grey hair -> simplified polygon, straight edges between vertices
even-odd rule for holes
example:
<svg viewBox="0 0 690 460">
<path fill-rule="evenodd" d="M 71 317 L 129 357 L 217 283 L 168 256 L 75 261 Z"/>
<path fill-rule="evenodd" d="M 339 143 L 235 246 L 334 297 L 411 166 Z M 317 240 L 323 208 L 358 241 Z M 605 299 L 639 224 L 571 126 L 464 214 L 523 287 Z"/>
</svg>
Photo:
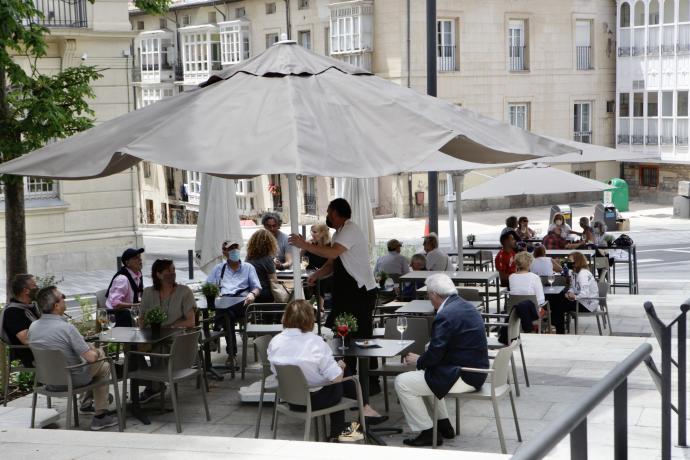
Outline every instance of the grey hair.
<svg viewBox="0 0 690 460">
<path fill-rule="evenodd" d="M 604 222 L 600 221 L 594 221 L 592 224 L 593 228 L 600 228 L 602 234 L 606 232 L 607 228 Z"/>
<path fill-rule="evenodd" d="M 458 294 L 457 293 L 457 289 L 450 277 L 444 274 L 435 274 L 428 277 L 425 282 L 429 294 L 433 293 L 443 298 Z"/>
<path fill-rule="evenodd" d="M 261 220 L 261 224 L 265 226 L 268 220 L 273 219 L 280 225 L 281 223 L 282 225 L 282 220 L 280 216 L 276 213 L 272 212 L 268 212 L 264 214 L 263 213 Z"/>
<path fill-rule="evenodd" d="M 58 303 L 60 299 L 58 297 L 56 293 L 57 287 L 53 285 L 41 289 L 38 293 L 36 299 L 38 305 L 43 314 L 48 314 L 52 313 L 56 303 Z"/>
</svg>

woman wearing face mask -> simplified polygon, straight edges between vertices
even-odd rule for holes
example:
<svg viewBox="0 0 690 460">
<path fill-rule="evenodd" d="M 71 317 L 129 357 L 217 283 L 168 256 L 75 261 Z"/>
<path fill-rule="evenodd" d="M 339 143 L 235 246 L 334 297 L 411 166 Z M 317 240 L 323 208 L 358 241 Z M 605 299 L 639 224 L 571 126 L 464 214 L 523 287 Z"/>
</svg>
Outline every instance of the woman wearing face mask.
<svg viewBox="0 0 690 460">
<path fill-rule="evenodd" d="M 553 218 L 553 222 L 550 226 L 548 231 L 552 231 L 554 227 L 561 227 L 561 236 L 566 239 L 567 239 L 569 235 L 574 233 L 569 225 L 565 221 L 564 215 L 560 213 L 556 213 Z"/>
<path fill-rule="evenodd" d="M 147 311 L 159 307 L 167 314 L 166 320 L 162 323 L 162 327 L 175 328 L 189 328 L 194 327 L 194 311 L 196 304 L 192 290 L 187 285 L 180 285 L 176 283 L 176 276 L 175 267 L 172 260 L 164 259 L 158 259 L 153 263 L 152 270 L 153 285 L 144 289 L 141 301 L 141 314 L 139 319 L 140 325 L 144 326 L 144 319 Z"/>
</svg>

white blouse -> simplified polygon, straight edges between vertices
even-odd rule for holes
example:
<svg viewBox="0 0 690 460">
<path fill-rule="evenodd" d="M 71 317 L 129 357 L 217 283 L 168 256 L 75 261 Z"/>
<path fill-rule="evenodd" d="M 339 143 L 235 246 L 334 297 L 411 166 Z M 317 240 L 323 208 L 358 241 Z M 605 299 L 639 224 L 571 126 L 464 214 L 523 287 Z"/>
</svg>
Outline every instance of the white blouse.
<svg viewBox="0 0 690 460">
<path fill-rule="evenodd" d="M 583 268 L 578 272 L 574 278 L 574 284 L 572 290 L 576 297 L 589 311 L 593 312 L 599 310 L 599 300 L 596 298 L 599 297 L 599 291 L 597 281 L 589 270 Z M 587 300 L 580 300 L 582 299 L 589 299 Z"/>
<path fill-rule="evenodd" d="M 529 272 L 527 273 L 514 273 L 509 276 L 509 288 L 511 294 L 520 295 L 536 295 L 538 304 L 536 307 L 545 303 L 545 297 L 541 280 L 538 275 Z"/>
<path fill-rule="evenodd" d="M 275 365 L 297 365 L 303 372 L 309 386 L 328 384 L 341 375 L 342 371 L 335 360 L 331 348 L 321 337 L 311 332 L 302 332 L 294 327 L 284 330 L 270 341 L 268 348 L 268 358 L 271 364 L 272 373 L 276 374 Z M 317 391 L 321 388 L 314 388 L 309 391 Z"/>
</svg>

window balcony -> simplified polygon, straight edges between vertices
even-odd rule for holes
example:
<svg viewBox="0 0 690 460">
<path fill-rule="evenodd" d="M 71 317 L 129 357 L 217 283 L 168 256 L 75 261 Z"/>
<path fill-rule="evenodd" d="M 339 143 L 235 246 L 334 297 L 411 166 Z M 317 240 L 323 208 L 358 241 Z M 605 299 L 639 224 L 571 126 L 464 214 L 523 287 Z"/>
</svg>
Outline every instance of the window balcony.
<svg viewBox="0 0 690 460">
<path fill-rule="evenodd" d="M 646 145 L 658 145 L 659 143 L 659 136 L 655 134 L 653 135 L 647 135 L 646 138 Z"/>
<path fill-rule="evenodd" d="M 617 144 L 622 145 L 629 145 L 630 143 L 630 135 L 628 134 L 619 134 L 617 137 Z"/>
<path fill-rule="evenodd" d="M 590 131 L 580 131 L 574 133 L 574 141 L 591 144 L 592 142 L 592 132 Z"/>
<path fill-rule="evenodd" d="M 158 31 L 143 32 L 135 39 L 136 57 L 138 64 L 135 69 L 133 81 L 149 84 L 154 84 L 165 82 L 174 81 L 175 77 L 174 67 L 176 58 L 173 41 L 173 33 L 169 31 L 157 30 Z"/>
<path fill-rule="evenodd" d="M 690 52 L 690 24 L 680 24 L 678 27 L 678 38 L 677 45 L 676 49 L 678 53 L 686 53 Z"/>
<path fill-rule="evenodd" d="M 455 45 L 437 45 L 437 70 L 440 72 L 451 72 L 457 70 L 456 59 L 456 49 Z"/>
<path fill-rule="evenodd" d="M 221 56 L 220 37 L 217 25 L 207 24 L 206 25 L 192 26 L 185 27 L 178 29 L 181 38 L 182 58 L 183 81 L 185 85 L 197 85 L 205 81 L 212 75 L 221 70 Z"/>
<path fill-rule="evenodd" d="M 673 26 L 667 26 L 663 28 L 662 54 L 674 54 L 676 47 L 674 36 L 674 30 Z"/>
<path fill-rule="evenodd" d="M 37 10 L 41 11 L 43 18 L 35 18 L 31 21 L 49 28 L 88 28 L 86 0 L 34 0 L 34 5 Z"/>
<path fill-rule="evenodd" d="M 374 5 L 372 0 L 356 0 L 352 1 L 335 2 L 328 5 L 330 12 L 330 54 L 333 55 L 373 51 L 373 34 L 374 20 L 373 11 Z"/>
<path fill-rule="evenodd" d="M 58 182 L 53 180 L 33 177 L 24 177 L 23 182 L 24 196 L 25 200 L 36 200 L 58 198 L 59 192 Z M 4 184 L 0 181 L 0 202 L 5 201 Z"/>
<path fill-rule="evenodd" d="M 576 58 L 577 70 L 592 70 L 591 53 L 591 46 L 576 46 Z"/>
<path fill-rule="evenodd" d="M 509 67 L 510 71 L 521 71 L 528 70 L 526 56 L 527 50 L 527 46 L 509 46 Z"/>
<path fill-rule="evenodd" d="M 217 23 L 220 30 L 220 39 L 221 61 L 221 65 L 233 65 L 249 59 L 250 53 L 250 21 L 244 18 L 239 18 L 241 19 Z"/>
</svg>

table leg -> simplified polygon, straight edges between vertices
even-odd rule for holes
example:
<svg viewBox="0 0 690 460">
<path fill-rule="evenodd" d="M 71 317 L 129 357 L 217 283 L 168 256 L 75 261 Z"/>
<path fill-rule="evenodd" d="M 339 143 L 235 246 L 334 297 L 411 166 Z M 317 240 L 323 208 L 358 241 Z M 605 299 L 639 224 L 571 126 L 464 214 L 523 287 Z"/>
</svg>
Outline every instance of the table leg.
<svg viewBox="0 0 690 460">
<path fill-rule="evenodd" d="M 393 433 L 400 434 L 404 431 L 400 428 L 394 427 L 371 427 L 367 425 L 366 435 L 369 443 L 382 446 L 388 445 L 376 433 Z M 369 357 L 358 357 L 358 368 L 359 378 L 363 395 L 368 401 L 370 388 L 369 381 Z"/>
<path fill-rule="evenodd" d="M 211 357 L 210 342 L 206 339 L 203 347 L 205 367 L 207 375 L 212 378 L 216 380 L 222 381 L 224 379 L 223 375 L 213 368 Z M 209 326 L 208 321 L 205 321 L 209 318 L 208 309 L 202 310 L 203 324 L 204 337 L 207 338 L 210 336 L 210 330 Z"/>
<path fill-rule="evenodd" d="M 130 378 L 129 386 L 130 384 L 129 392 L 131 401 L 127 408 L 131 416 L 139 420 L 142 424 L 147 425 L 151 423 L 149 418 L 142 412 L 139 400 L 138 381 Z M 131 345 L 124 345 L 123 350 L 125 354 L 125 359 L 129 359 L 126 354 L 131 350 Z M 135 366 L 138 367 L 138 362 L 133 361 Z M 123 382 L 123 386 L 127 384 L 127 382 Z M 125 400 L 122 404 L 127 404 Z"/>
</svg>

